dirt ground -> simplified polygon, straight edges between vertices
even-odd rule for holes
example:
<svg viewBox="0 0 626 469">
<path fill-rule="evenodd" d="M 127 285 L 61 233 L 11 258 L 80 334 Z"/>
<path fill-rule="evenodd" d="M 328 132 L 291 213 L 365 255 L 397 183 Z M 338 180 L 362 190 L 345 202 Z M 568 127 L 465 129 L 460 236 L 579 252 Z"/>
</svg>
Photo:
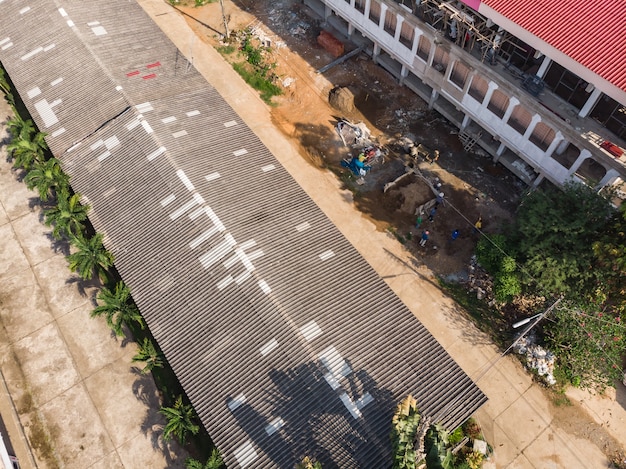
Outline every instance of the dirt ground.
<svg viewBox="0 0 626 469">
<path fill-rule="evenodd" d="M 274 98 L 271 113 L 274 124 L 302 150 L 303 164 L 311 164 L 332 170 L 353 193 L 355 206 L 381 230 L 390 230 L 414 254 L 417 263 L 422 263 L 439 276 L 463 277 L 478 238 L 472 231 L 474 222 L 480 217 L 485 232 L 494 232 L 514 211 L 526 186 L 501 165 L 492 163 L 491 157 L 479 150 L 469 153 L 463 150 L 455 128 L 436 112 L 429 111 L 426 103 L 409 90 L 398 85 L 397 80 L 363 53 L 319 75 L 316 70 L 334 60 L 333 56 L 317 44 L 316 39 L 323 26 L 307 8 L 296 0 L 224 1 L 230 32 L 252 27 L 256 36 L 271 44 L 271 53 L 284 90 L 282 95 Z M 341 118 L 365 123 L 379 144 L 389 151 L 384 163 L 375 165 L 360 186 L 347 169 L 341 167 L 340 162 L 353 150 L 344 146 L 334 128 Z M 446 200 L 431 223 L 426 218 L 420 230 L 415 228 L 415 208 L 433 198 L 433 194 L 424 181 L 413 175 L 405 178 L 393 189 L 383 194 L 384 185 L 405 173 L 406 156 L 401 143 L 405 138 L 440 151 L 441 156 L 436 163 L 420 162 L 419 169 L 428 180 L 440 179 Z M 559 403 L 552 410 L 560 426 L 568 432 L 587 439 L 598 445 L 612 459 L 623 452 L 622 445 L 576 406 Z M 200 7 L 178 6 L 199 38 L 215 47 L 221 46 L 224 27 L 219 2 Z M 348 87 L 355 96 L 355 111 L 344 114 L 328 105 L 328 94 L 335 87 Z M 419 236 L 424 227 L 432 233 L 425 249 L 418 246 Z M 455 228 L 461 232 L 459 238 L 453 242 L 450 235 Z M 342 38 L 347 52 L 356 47 Z"/>
<path fill-rule="evenodd" d="M 399 85 L 397 80 L 363 53 L 319 75 L 316 70 L 336 59 L 318 44 L 316 39 L 320 31 L 325 28 L 306 6 L 294 0 L 224 2 L 230 32 L 252 27 L 256 35 L 269 44 L 284 93 L 273 99 L 272 117 L 275 125 L 301 148 L 309 163 L 327 168 L 337 174 L 354 195 L 355 204 L 362 213 L 371 219 L 380 230 L 390 230 L 422 262 L 439 275 L 463 276 L 478 238 L 472 234 L 474 224 L 481 216 L 484 230 L 494 232 L 516 206 L 525 185 L 483 152 L 470 153 L 464 152 L 457 135 L 457 130 L 436 112 L 429 111 L 425 102 L 411 91 Z M 365 184 L 359 185 L 349 170 L 341 167 L 340 162 L 354 150 L 344 146 L 334 127 L 340 118 L 365 123 L 378 143 L 386 148 L 388 153 L 384 163 L 375 165 L 365 178 Z M 406 154 L 403 143 L 406 139 L 440 151 L 440 159 L 435 163 L 420 162 L 419 169 L 426 178 L 432 181 L 439 177 L 446 202 L 439 207 L 433 223 L 426 220 L 418 230 L 415 226 L 415 209 L 435 197 L 425 182 L 416 176 L 406 177 L 393 189 L 383 194 L 384 185 L 405 173 Z M 202 40 L 214 46 L 220 46 L 224 27 L 218 2 L 199 7 L 179 7 L 187 16 L 188 22 Z M 354 95 L 355 108 L 354 112 L 342 112 L 329 106 L 328 95 L 333 87 L 347 87 Z M 430 230 L 430 239 L 424 249 L 417 244 L 423 229 Z M 355 49 L 354 45 L 344 40 L 346 52 Z M 461 234 L 452 242 L 451 235 L 457 228 Z"/>
</svg>

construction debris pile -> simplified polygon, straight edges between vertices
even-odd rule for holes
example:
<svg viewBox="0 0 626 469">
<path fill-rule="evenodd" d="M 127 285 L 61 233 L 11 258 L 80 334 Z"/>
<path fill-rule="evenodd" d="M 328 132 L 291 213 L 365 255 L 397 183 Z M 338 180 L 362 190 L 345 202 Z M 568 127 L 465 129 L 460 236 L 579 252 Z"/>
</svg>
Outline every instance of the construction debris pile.
<svg viewBox="0 0 626 469">
<path fill-rule="evenodd" d="M 527 367 L 537 373 L 547 385 L 554 385 L 557 380 L 553 377 L 555 357 L 553 353 L 534 343 L 535 340 L 533 336 L 527 336 L 520 339 L 513 348 L 516 353 L 525 356 L 525 362 Z"/>
</svg>

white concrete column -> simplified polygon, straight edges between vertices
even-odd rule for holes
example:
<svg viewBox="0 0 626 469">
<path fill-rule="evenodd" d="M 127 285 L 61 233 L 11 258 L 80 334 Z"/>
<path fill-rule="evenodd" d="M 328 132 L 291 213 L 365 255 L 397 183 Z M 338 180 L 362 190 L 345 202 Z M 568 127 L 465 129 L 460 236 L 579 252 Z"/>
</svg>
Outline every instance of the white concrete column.
<svg viewBox="0 0 626 469">
<path fill-rule="evenodd" d="M 569 145 L 570 143 L 568 140 L 564 139 L 564 140 L 560 142 L 560 143 L 556 149 L 555 152 L 559 155 L 563 154 Z"/>
<path fill-rule="evenodd" d="M 411 51 L 413 56 L 417 55 L 417 51 L 419 44 L 420 38 L 422 35 L 421 30 L 420 32 L 419 28 L 415 27 L 414 32 L 414 36 Z"/>
<path fill-rule="evenodd" d="M 348 26 L 348 30 L 347 34 L 349 38 L 351 37 L 354 32 L 355 28 L 353 24 L 351 23 L 349 23 Z"/>
<path fill-rule="evenodd" d="M 576 160 L 572 165 L 568 171 L 568 176 L 571 176 L 570 177 L 575 174 L 582 164 L 586 159 L 592 157 L 592 155 L 590 151 L 586 149 L 583 149 Z"/>
<path fill-rule="evenodd" d="M 465 114 L 463 118 L 460 130 L 463 131 L 468 127 L 471 122 L 471 117 L 467 114 Z"/>
<path fill-rule="evenodd" d="M 510 97 L 509 100 L 509 104 L 502 118 L 502 121 L 506 123 L 510 117 L 516 105 L 520 103 L 518 99 L 514 97 Z"/>
<path fill-rule="evenodd" d="M 555 150 L 561 143 L 564 139 L 564 138 L 563 134 L 559 131 L 557 131 L 553 140 L 547 149 L 544 154 L 544 157 L 551 157 L 551 156 Z"/>
<path fill-rule="evenodd" d="M 486 109 L 495 89 L 497 89 L 498 85 L 494 82 L 489 82 L 488 85 L 488 89 L 486 94 L 481 104 L 481 109 Z"/>
<path fill-rule="evenodd" d="M 546 56 L 544 56 L 544 58 L 536 74 L 536 76 L 543 79 L 548 69 L 548 68 L 552 62 L 553 61 Z"/>
<path fill-rule="evenodd" d="M 541 182 L 545 179 L 545 177 L 543 173 L 540 173 L 534 181 L 533 180 L 532 186 L 533 188 L 537 188 Z"/>
<path fill-rule="evenodd" d="M 498 159 L 503 154 L 506 148 L 506 146 L 504 143 L 500 143 L 500 144 L 496 152 Z"/>
<path fill-rule="evenodd" d="M 394 38 L 395 41 L 399 41 L 401 35 L 402 25 L 404 21 L 404 17 L 399 15 L 396 15 L 396 27 L 395 31 Z"/>
<path fill-rule="evenodd" d="M 356 9 L 356 0 L 350 0 L 350 5 L 352 9 Z"/>
<path fill-rule="evenodd" d="M 325 5 L 324 20 L 327 20 L 331 15 L 332 17 L 332 9 L 329 5 Z"/>
<path fill-rule="evenodd" d="M 380 6 L 381 8 L 379 22 L 378 26 L 380 29 L 384 29 L 384 25 L 386 17 L 386 13 L 388 9 L 388 7 L 385 3 L 381 3 Z"/>
<path fill-rule="evenodd" d="M 373 59 L 374 63 L 378 63 L 377 61 L 378 57 L 380 54 L 381 50 L 381 46 L 377 43 L 375 41 L 373 48 L 372 57 L 372 61 Z"/>
<path fill-rule="evenodd" d="M 431 45 L 427 62 L 428 67 L 432 67 L 432 65 L 434 58 L 435 53 L 437 45 L 434 41 L 431 41 Z"/>
<path fill-rule="evenodd" d="M 371 7 L 371 0 L 366 0 L 364 12 L 364 15 L 366 19 L 369 18 L 370 11 Z"/>
<path fill-rule="evenodd" d="M 597 88 L 595 88 L 578 114 L 578 117 L 584 118 L 587 117 L 602 95 L 602 92 Z"/>
<path fill-rule="evenodd" d="M 463 88 L 463 95 L 466 95 L 468 92 L 470 88 L 472 82 L 477 73 L 476 71 L 472 71 L 474 72 L 470 72 L 470 73 Z"/>
<path fill-rule="evenodd" d="M 435 101 L 436 101 L 439 95 L 439 92 L 434 89 L 433 89 L 431 93 L 431 96 L 428 107 L 429 109 L 433 109 Z"/>
<path fill-rule="evenodd" d="M 404 82 L 404 79 L 408 76 L 409 70 L 407 66 L 403 64 L 402 64 L 399 82 L 400 86 L 403 86 Z"/>
<path fill-rule="evenodd" d="M 609 169 L 605 175 L 596 187 L 596 191 L 605 186 L 616 184 L 614 183 L 621 181 L 620 175 L 618 171 L 614 169 Z"/>
<path fill-rule="evenodd" d="M 525 132 L 523 136 L 523 140 L 528 140 L 533 131 L 536 126 L 541 120 L 540 114 L 536 114 L 532 116 L 531 122 Z"/>
<path fill-rule="evenodd" d="M 448 56 L 448 63 L 444 72 L 444 81 L 447 82 L 448 82 L 451 74 L 454 62 L 450 56 L 449 54 Z"/>
</svg>

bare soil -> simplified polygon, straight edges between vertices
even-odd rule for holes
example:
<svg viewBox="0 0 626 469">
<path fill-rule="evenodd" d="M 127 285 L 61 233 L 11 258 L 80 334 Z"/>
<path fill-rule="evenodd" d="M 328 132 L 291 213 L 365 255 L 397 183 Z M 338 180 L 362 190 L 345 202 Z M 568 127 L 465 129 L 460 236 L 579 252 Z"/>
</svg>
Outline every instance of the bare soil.
<svg viewBox="0 0 626 469">
<path fill-rule="evenodd" d="M 344 43 L 346 53 L 357 47 L 320 22 L 308 8 L 296 0 L 240 0 L 223 2 L 230 32 L 252 28 L 256 36 L 270 46 L 270 57 L 283 88 L 283 94 L 273 99 L 272 122 L 300 148 L 304 164 L 311 164 L 333 171 L 353 193 L 355 206 L 381 230 L 389 230 L 423 263 L 437 275 L 450 278 L 464 277 L 478 238 L 473 232 L 473 225 L 480 216 L 484 232 L 496 232 L 515 210 L 526 186 L 501 165 L 493 163 L 491 157 L 480 150 L 464 151 L 455 128 L 436 112 L 428 110 L 426 103 L 362 53 L 320 75 L 315 71 L 336 59 L 318 44 L 316 39 L 322 29 L 330 30 Z M 360 186 L 351 172 L 340 165 L 341 160 L 349 155 L 352 149 L 344 146 L 334 128 L 341 118 L 365 123 L 378 143 L 389 151 L 385 162 L 374 166 Z M 425 219 L 420 229 L 415 228 L 415 208 L 433 198 L 433 193 L 423 180 L 413 175 L 405 178 L 393 189 L 383 194 L 384 185 L 405 173 L 406 154 L 401 143 L 406 138 L 441 152 L 437 163 L 420 162 L 419 169 L 428 180 L 440 179 L 445 198 L 432 223 Z M 574 404 L 555 396 L 553 410 L 554 418 L 564 430 L 598 444 L 619 468 L 624 453 L 621 445 Z M 201 7 L 179 6 L 199 38 L 216 48 L 223 44 L 224 25 L 219 3 L 214 2 Z M 328 102 L 329 92 L 336 87 L 348 87 L 355 96 L 355 112 L 343 113 L 331 107 Z M 418 243 L 422 228 L 432 232 L 426 248 L 421 248 Z M 459 238 L 453 241 L 450 234 L 457 228 L 460 232 Z"/>
</svg>

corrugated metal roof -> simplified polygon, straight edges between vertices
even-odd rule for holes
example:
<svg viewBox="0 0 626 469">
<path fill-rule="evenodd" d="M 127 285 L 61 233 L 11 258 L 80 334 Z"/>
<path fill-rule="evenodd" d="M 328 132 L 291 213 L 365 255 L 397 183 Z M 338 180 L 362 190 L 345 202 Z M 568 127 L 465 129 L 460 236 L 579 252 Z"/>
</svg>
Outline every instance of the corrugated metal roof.
<svg viewBox="0 0 626 469">
<path fill-rule="evenodd" d="M 75 132 L 80 143 L 58 155 L 75 188 L 93 206 L 90 218 L 115 256 L 118 269 L 207 430 L 224 455 L 229 467 L 291 467 L 304 453 L 315 456 L 327 467 L 381 468 L 390 464 L 390 419 L 397 400 L 412 392 L 424 414 L 435 416 L 451 427 L 458 425 L 486 401 L 484 395 L 355 250 L 216 91 L 207 84 L 193 67 L 183 66 L 180 56 L 133 2 L 113 0 L 107 2 L 57 2 L 77 25 L 95 21 L 110 34 L 111 42 L 94 44 L 87 32 L 62 27 L 56 39 L 61 46 L 24 63 L 16 53 L 0 50 L 0 58 L 22 94 L 36 83 L 46 83 L 57 77 L 68 49 L 80 52 L 81 67 L 75 68 L 77 85 L 101 68 L 99 87 L 75 96 L 72 87 L 53 91 L 72 112 L 59 113 L 59 124 Z M 115 45 L 116 38 L 127 44 L 136 24 L 141 37 L 151 38 L 134 64 L 158 60 L 168 80 L 129 81 L 129 50 Z M 6 0 L 0 4 L 0 27 L 13 24 L 19 1 Z M 15 28 L 10 30 L 16 48 L 22 51 L 37 43 L 33 35 Z M 53 21 L 46 1 L 41 1 L 30 11 L 34 19 Z M 25 101 L 38 125 L 45 123 L 31 99 Z M 95 122 L 80 134 L 83 113 Z M 47 87 L 41 97 L 53 99 Z"/>
<path fill-rule="evenodd" d="M 482 0 L 483 3 L 562 52 L 622 90 L 626 92 L 626 0 L 588 1 L 584 2 L 567 0 L 537 0 L 530 2 L 526 0 Z"/>
</svg>

